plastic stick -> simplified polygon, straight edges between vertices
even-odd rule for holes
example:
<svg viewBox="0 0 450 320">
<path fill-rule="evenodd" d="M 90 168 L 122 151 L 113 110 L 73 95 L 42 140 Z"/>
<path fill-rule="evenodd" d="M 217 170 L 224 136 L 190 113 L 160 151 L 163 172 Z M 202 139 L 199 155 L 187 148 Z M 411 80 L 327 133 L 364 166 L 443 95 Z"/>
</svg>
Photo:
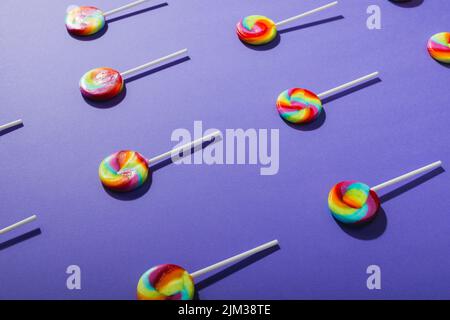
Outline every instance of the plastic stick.
<svg viewBox="0 0 450 320">
<path fill-rule="evenodd" d="M 329 90 L 322 93 L 318 94 L 318 97 L 321 99 L 327 96 L 331 95 L 340 91 L 351 87 L 371 79 L 376 77 L 377 75 L 378 77 L 379 72 L 375 72 L 360 78 L 344 84 Z"/>
<path fill-rule="evenodd" d="M 184 49 L 163 57 L 152 61 L 134 68 L 121 73 L 122 76 L 126 76 L 133 73 L 146 69 L 150 67 L 161 63 L 181 55 L 187 52 L 189 50 L 185 49 Z"/>
<path fill-rule="evenodd" d="M 37 219 L 37 216 L 35 215 L 29 217 L 14 224 L 0 230 L 0 235 L 4 234 L 22 226 L 31 222 Z"/>
<path fill-rule="evenodd" d="M 267 243 L 250 250 L 237 255 L 219 262 L 210 266 L 197 271 L 190 274 L 194 278 L 195 278 L 199 277 L 205 274 L 225 266 L 246 258 L 255 254 L 262 251 L 275 246 L 278 245 L 278 240 L 274 240 Z"/>
<path fill-rule="evenodd" d="M 148 163 L 151 164 L 161 161 L 170 157 L 173 155 L 177 155 L 178 154 L 184 150 L 188 150 L 214 138 L 221 136 L 221 132 L 220 131 L 216 131 L 212 133 L 195 140 L 191 142 L 181 146 L 173 149 L 167 152 L 148 160 Z"/>
<path fill-rule="evenodd" d="M 436 168 L 442 165 L 442 161 L 438 161 L 408 173 L 395 178 L 387 181 L 371 188 L 371 190 L 375 191 L 376 192 L 382 189 L 390 186 L 417 175 Z"/>
<path fill-rule="evenodd" d="M 0 126 L 0 131 L 3 131 L 16 126 L 23 124 L 23 121 L 20 119 Z"/>
<path fill-rule="evenodd" d="M 103 13 L 103 16 L 108 16 L 133 7 L 145 2 L 149 0 L 139 0 L 117 8 Z"/>
<path fill-rule="evenodd" d="M 289 23 L 299 19 L 310 15 L 321 11 L 329 8 L 338 4 L 338 0 L 323 6 L 304 13 L 298 15 L 281 21 L 275 24 L 278 27 Z"/>
</svg>

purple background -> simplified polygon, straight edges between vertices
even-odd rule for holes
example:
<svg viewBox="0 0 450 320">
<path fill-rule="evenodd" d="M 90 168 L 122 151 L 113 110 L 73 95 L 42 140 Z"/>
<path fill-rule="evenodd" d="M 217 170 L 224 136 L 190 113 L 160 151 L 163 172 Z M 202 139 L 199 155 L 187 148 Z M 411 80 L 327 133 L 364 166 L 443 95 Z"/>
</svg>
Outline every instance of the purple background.
<svg viewBox="0 0 450 320">
<path fill-rule="evenodd" d="M 139 276 L 152 265 L 171 262 L 193 271 L 278 237 L 282 248 L 256 261 L 247 261 L 201 284 L 200 299 L 421 298 L 450 298 L 450 221 L 449 174 L 440 169 L 399 189 L 383 190 L 383 212 L 369 227 L 355 230 L 341 227 L 328 214 L 327 191 L 338 181 L 354 178 L 373 185 L 440 159 L 449 164 L 449 69 L 429 57 L 425 46 L 430 35 L 448 30 L 449 0 L 427 0 L 409 9 L 384 0 L 341 0 L 338 6 L 292 24 L 274 48 L 260 51 L 247 48 L 235 37 L 235 24 L 243 15 L 264 14 L 278 21 L 330 1 L 170 0 L 168 5 L 111 22 L 106 33 L 93 41 L 81 41 L 70 37 L 63 26 L 64 13 L 70 1 L 51 0 L 29 1 L 2 0 L 0 4 L 0 123 L 23 117 L 25 126 L 1 136 L 1 227 L 35 213 L 40 217 L 35 223 L 0 237 L 0 298 L 134 299 Z M 205 128 L 278 128 L 280 132 L 280 172 L 274 176 L 260 176 L 257 165 L 168 165 L 155 172 L 150 190 L 139 198 L 129 201 L 114 198 L 103 189 L 97 176 L 98 165 L 105 156 L 120 149 L 136 149 L 150 157 L 171 149 L 170 135 L 176 127 L 192 130 L 194 120 L 202 120 Z M 76 86 L 81 75 L 92 67 L 108 66 L 123 70 L 186 47 L 191 59 L 128 83 L 126 97 L 117 106 L 105 109 L 93 107 L 83 100 Z M 382 81 L 325 103 L 326 121 L 316 130 L 297 130 L 283 123 L 273 104 L 280 91 L 297 85 L 319 92 L 377 70 Z M 374 263 L 382 267 L 382 291 L 369 291 L 366 287 L 366 267 Z M 82 291 L 67 291 L 65 269 L 73 263 L 82 268 Z M 366 8 L 377 3 L 382 9 L 382 31 L 366 29 Z M 123 0 L 92 0 L 89 4 L 108 10 L 128 2 Z M 134 12 L 162 3 L 154 1 L 129 11 Z"/>
</svg>

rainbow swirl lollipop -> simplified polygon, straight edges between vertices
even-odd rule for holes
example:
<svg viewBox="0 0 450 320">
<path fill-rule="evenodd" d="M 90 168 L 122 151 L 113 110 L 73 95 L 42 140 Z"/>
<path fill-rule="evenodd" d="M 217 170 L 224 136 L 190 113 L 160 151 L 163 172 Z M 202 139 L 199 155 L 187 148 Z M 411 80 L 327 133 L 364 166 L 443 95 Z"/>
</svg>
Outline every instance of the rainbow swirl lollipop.
<svg viewBox="0 0 450 320">
<path fill-rule="evenodd" d="M 114 69 L 102 67 L 93 69 L 85 73 L 80 80 L 80 91 L 84 97 L 93 100 L 107 100 L 112 98 L 116 96 L 121 93 L 124 87 L 124 82 L 122 77 L 120 73 Z"/>
<path fill-rule="evenodd" d="M 355 181 L 344 181 L 337 184 L 333 187 L 329 193 L 328 200 L 328 206 L 334 218 L 341 222 L 348 224 L 361 224 L 372 220 L 376 215 L 380 206 L 380 201 L 377 192 L 385 188 L 430 170 L 440 167 L 442 164 L 441 160 L 387 181 L 371 188 L 367 185 L 363 183 Z"/>
<path fill-rule="evenodd" d="M 306 89 L 298 88 L 293 88 L 282 92 L 277 98 L 276 107 L 279 114 L 286 121 L 296 124 L 304 124 L 313 121 L 319 117 L 323 109 L 321 99 L 327 96 L 329 96 L 340 91 L 351 87 L 378 76 L 378 71 L 373 73 L 349 82 L 319 94 L 316 94 Z"/>
<path fill-rule="evenodd" d="M 79 36 L 88 36 L 96 33 L 102 29 L 105 25 L 105 18 L 102 11 L 95 7 L 91 6 L 81 6 L 79 7 L 75 7 L 68 11 L 65 19 L 66 27 L 69 33 Z"/>
<path fill-rule="evenodd" d="M 81 93 L 85 98 L 93 100 L 102 101 L 114 98 L 121 93 L 124 87 L 124 77 L 148 68 L 179 56 L 187 52 L 187 49 L 184 49 L 168 55 L 123 72 L 120 72 L 111 68 L 105 68 L 105 67 L 93 69 L 84 74 L 80 80 L 79 85 Z"/>
<path fill-rule="evenodd" d="M 432 57 L 438 61 L 445 63 L 450 63 L 450 32 L 443 32 L 434 35 L 429 39 L 427 47 L 429 53 Z"/>
<path fill-rule="evenodd" d="M 127 150 L 117 152 L 107 157 L 100 163 L 99 170 L 99 177 L 104 187 L 117 192 L 128 192 L 136 189 L 143 185 L 147 180 L 149 175 L 149 164 L 159 162 L 173 156 L 175 158 L 179 157 L 180 152 L 184 152 L 196 147 L 201 146 L 204 142 L 213 141 L 222 135 L 219 130 L 191 142 L 171 150 L 148 160 L 138 152 Z"/>
<path fill-rule="evenodd" d="M 274 40 L 277 35 L 277 28 L 284 25 L 304 17 L 331 7 L 339 3 L 336 1 L 326 5 L 276 23 L 266 16 L 258 15 L 251 15 L 244 18 L 239 21 L 236 26 L 236 31 L 237 35 L 242 42 L 252 45 L 264 45 Z"/>
<path fill-rule="evenodd" d="M 246 43 L 253 45 L 262 45 L 270 42 L 277 36 L 277 31 L 275 23 L 267 17 L 258 15 L 253 15 L 244 18 L 237 23 L 237 34 L 240 40 Z"/>
<path fill-rule="evenodd" d="M 298 88 L 295 88 L 286 90 L 280 94 L 277 100 L 276 106 L 279 113 L 282 118 L 292 123 L 298 124 L 310 122 L 316 119 L 322 111 L 322 102 L 318 96 L 309 90 Z"/>
<path fill-rule="evenodd" d="M 137 300 L 193 300 L 195 288 L 194 279 L 210 272 L 218 269 L 246 258 L 250 256 L 278 245 L 278 241 L 274 240 L 255 248 L 229 258 L 190 274 L 182 267 L 172 264 L 165 264 L 153 267 L 144 273 L 140 278 L 137 287 Z"/>
<path fill-rule="evenodd" d="M 192 300 L 194 296 L 194 281 L 190 274 L 184 269 L 176 265 L 170 264 L 164 264 L 152 268 L 144 273 L 139 280 L 137 288 L 137 296 L 138 300 Z"/>
<path fill-rule="evenodd" d="M 149 173 L 149 168 L 147 160 L 138 152 L 126 150 L 128 151 L 120 151 L 109 156 L 102 161 L 99 167 L 99 176 L 101 181 L 104 186 L 114 191 L 123 192 L 134 190 L 144 184 L 148 177 Z"/>
<path fill-rule="evenodd" d="M 375 192 L 370 190 L 370 187 L 362 183 L 354 181 L 345 181 L 337 184 L 332 188 L 329 194 L 328 201 L 329 207 L 333 216 L 338 220 L 344 223 L 351 224 L 362 223 L 372 220 L 379 208 L 380 204 L 379 198 Z"/>
</svg>

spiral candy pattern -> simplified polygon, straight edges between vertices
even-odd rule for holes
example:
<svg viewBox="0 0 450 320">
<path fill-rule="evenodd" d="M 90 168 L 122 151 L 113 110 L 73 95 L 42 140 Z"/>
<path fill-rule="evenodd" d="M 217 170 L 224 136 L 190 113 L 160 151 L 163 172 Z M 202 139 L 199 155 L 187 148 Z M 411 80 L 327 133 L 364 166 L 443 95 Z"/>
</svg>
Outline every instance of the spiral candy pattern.
<svg viewBox="0 0 450 320">
<path fill-rule="evenodd" d="M 117 71 L 113 69 L 109 68 L 97 68 L 91 70 L 84 74 L 80 81 L 80 90 L 83 96 L 89 99 L 96 100 L 105 100 L 110 99 L 116 96 L 122 92 L 124 86 L 124 82 L 121 74 Z"/>
<path fill-rule="evenodd" d="M 277 31 L 275 23 L 270 19 L 264 16 L 258 15 L 253 15 L 244 18 L 237 23 L 237 34 L 240 40 L 246 43 L 253 45 L 261 45 L 266 44 L 272 41 L 277 35 Z"/>
<path fill-rule="evenodd" d="M 285 91 L 280 94 L 277 100 L 276 106 L 279 113 L 282 118 L 291 123 L 298 124 L 310 122 L 316 119 L 322 111 L 322 103 L 319 97 L 312 92 L 305 89 L 298 88 L 294 88 Z"/>
<path fill-rule="evenodd" d="M 147 180 L 149 173 L 148 161 L 140 154 L 134 151 L 120 151 L 109 156 L 100 163 L 99 170 L 99 176 L 101 181 L 104 186 L 114 191 L 123 192 L 131 191 L 141 186 Z"/>
<path fill-rule="evenodd" d="M 428 42 L 428 50 L 431 56 L 435 59 L 441 62 L 446 63 L 450 63 L 450 32 L 442 32 L 432 36 Z"/>
<path fill-rule="evenodd" d="M 137 296 L 138 300 L 192 300 L 194 295 L 194 283 L 192 278 L 186 270 L 176 265 L 170 264 L 165 264 L 163 265 L 156 266 L 145 272 L 141 277 L 138 283 L 137 290 Z"/>
<path fill-rule="evenodd" d="M 355 181 L 345 181 L 337 184 L 330 191 L 328 199 L 328 204 L 332 214 L 337 220 L 347 224 L 357 224 L 367 222 L 374 218 L 380 206 L 380 201 L 376 193 L 371 190 L 369 186 L 363 183 Z"/>
<path fill-rule="evenodd" d="M 69 33 L 79 36 L 88 36 L 96 33 L 104 27 L 105 23 L 105 19 L 102 11 L 95 7 L 89 6 L 79 6 L 81 7 L 76 7 L 67 12 L 66 18 L 65 20 L 67 29 Z"/>
</svg>

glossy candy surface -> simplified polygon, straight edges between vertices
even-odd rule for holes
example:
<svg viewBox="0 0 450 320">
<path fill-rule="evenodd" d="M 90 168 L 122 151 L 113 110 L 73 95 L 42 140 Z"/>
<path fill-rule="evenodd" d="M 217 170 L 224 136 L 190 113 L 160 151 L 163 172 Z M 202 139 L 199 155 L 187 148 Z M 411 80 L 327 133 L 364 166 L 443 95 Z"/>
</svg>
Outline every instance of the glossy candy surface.
<svg viewBox="0 0 450 320">
<path fill-rule="evenodd" d="M 144 273 L 140 279 L 137 288 L 137 298 L 140 300 L 192 300 L 194 296 L 194 283 L 192 278 L 186 270 L 176 265 L 170 264 L 165 264 L 163 265 L 155 266 Z"/>
<path fill-rule="evenodd" d="M 79 6 L 71 9 L 67 12 L 65 21 L 68 32 L 74 35 L 81 36 L 89 36 L 94 34 L 98 32 L 105 27 L 105 19 L 102 11 L 95 7 L 89 6 Z"/>
<path fill-rule="evenodd" d="M 276 105 L 278 112 L 283 119 L 289 122 L 296 124 L 308 123 L 316 119 L 322 111 L 322 103 L 315 93 L 308 90 L 299 88 L 294 88 L 285 91 L 280 94 L 277 100 Z"/>
<path fill-rule="evenodd" d="M 80 81 L 80 91 L 84 97 L 93 100 L 107 100 L 112 98 L 116 96 L 121 93 L 124 87 L 124 82 L 122 77 L 120 73 L 114 69 L 108 68 L 97 68 L 91 70 L 84 74 Z"/>
<path fill-rule="evenodd" d="M 117 192 L 127 192 L 138 188 L 147 180 L 149 173 L 148 161 L 140 154 L 138 152 L 126 150 L 127 151 L 120 151 L 109 156 L 102 161 L 99 168 L 99 176 L 103 185 L 107 188 Z"/>
<path fill-rule="evenodd" d="M 246 43 L 253 45 L 261 45 L 266 44 L 272 41 L 277 35 L 277 31 L 275 23 L 270 19 L 266 17 L 258 15 L 253 15 L 244 18 L 237 23 L 237 34 L 240 40 Z"/>
<path fill-rule="evenodd" d="M 435 35 L 430 38 L 427 45 L 428 51 L 433 58 L 441 62 L 446 63 L 450 63 L 450 32 L 443 32 Z"/>
<path fill-rule="evenodd" d="M 371 190 L 369 186 L 363 183 L 355 181 L 344 181 L 335 185 L 331 190 L 328 197 L 328 202 L 329 208 L 335 219 L 347 224 L 357 224 L 366 222 L 372 220 L 375 216 L 380 206 L 380 201 L 376 193 Z"/>
</svg>

